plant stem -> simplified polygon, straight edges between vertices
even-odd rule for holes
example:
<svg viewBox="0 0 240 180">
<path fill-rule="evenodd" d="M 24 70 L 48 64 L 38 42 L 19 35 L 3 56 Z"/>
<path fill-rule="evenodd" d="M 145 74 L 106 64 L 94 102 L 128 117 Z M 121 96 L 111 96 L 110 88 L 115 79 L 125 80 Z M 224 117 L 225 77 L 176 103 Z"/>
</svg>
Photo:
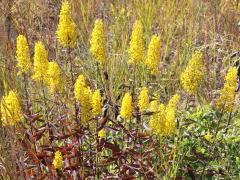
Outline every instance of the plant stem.
<svg viewBox="0 0 240 180">
<path fill-rule="evenodd" d="M 230 112 L 228 119 L 228 121 L 224 135 L 225 134 L 227 134 L 227 132 L 228 132 L 231 121 L 232 117 L 232 112 Z"/>
<path fill-rule="evenodd" d="M 29 102 L 29 94 L 27 89 L 28 83 L 27 77 L 25 73 L 23 75 L 24 85 L 24 89 L 26 100 L 27 110 L 27 114 L 30 115 L 31 114 Z"/>
<path fill-rule="evenodd" d="M 48 123 L 48 110 L 47 105 L 45 92 L 43 79 L 41 82 L 42 90 L 43 98 L 45 109 L 45 115 Z"/>
<path fill-rule="evenodd" d="M 70 68 L 71 80 L 71 85 L 72 83 L 71 88 L 71 92 L 73 99 L 74 97 L 74 82 L 75 82 L 73 70 L 73 64 L 71 56 L 71 49 L 69 46 L 67 50 L 68 56 L 68 60 L 70 64 Z M 78 111 L 79 111 L 78 109 L 76 100 L 74 98 L 74 102 L 75 116 L 75 120 L 77 124 L 79 124 L 78 119 Z"/>
</svg>

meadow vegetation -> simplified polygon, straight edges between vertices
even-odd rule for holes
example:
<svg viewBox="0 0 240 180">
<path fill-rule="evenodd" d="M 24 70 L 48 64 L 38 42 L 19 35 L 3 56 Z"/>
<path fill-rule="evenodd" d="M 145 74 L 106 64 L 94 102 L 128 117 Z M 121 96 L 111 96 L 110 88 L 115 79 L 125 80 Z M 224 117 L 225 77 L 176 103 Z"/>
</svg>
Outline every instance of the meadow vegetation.
<svg viewBox="0 0 240 180">
<path fill-rule="evenodd" d="M 238 179 L 240 175 L 240 101 L 238 92 L 240 87 L 240 0 L 234 0 L 79 0 L 1 0 L 0 5 L 0 96 L 1 100 L 0 115 L 0 179 L 7 179 L 162 179 Z"/>
</svg>

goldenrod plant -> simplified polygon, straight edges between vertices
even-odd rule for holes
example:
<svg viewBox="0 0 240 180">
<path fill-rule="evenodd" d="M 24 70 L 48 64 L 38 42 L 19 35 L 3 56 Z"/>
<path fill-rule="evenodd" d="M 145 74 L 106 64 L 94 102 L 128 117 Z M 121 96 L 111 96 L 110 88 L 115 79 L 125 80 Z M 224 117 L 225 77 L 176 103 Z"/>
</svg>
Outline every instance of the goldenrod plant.
<svg viewBox="0 0 240 180">
<path fill-rule="evenodd" d="M 29 49 L 26 37 L 22 35 L 19 35 L 17 38 L 16 56 L 18 63 L 17 65 L 19 69 L 19 74 L 25 73 L 29 73 L 28 72 L 31 66 L 31 61 L 29 51 Z"/>
<path fill-rule="evenodd" d="M 17 125 L 15 124 L 23 119 L 23 114 L 21 108 L 21 106 L 18 99 L 17 95 L 14 91 L 10 91 L 8 95 L 2 97 L 1 106 L 2 124 L 3 126 L 7 126 L 8 125 L 12 126 Z"/>
<path fill-rule="evenodd" d="M 63 159 L 62 155 L 60 151 L 56 151 L 54 155 L 53 164 L 54 168 L 57 169 L 61 169 L 63 166 Z"/>
<path fill-rule="evenodd" d="M 91 33 L 91 38 L 90 42 L 91 46 L 90 49 L 90 53 L 95 57 L 98 62 L 102 65 L 105 63 L 107 57 L 106 56 L 106 46 L 105 37 L 103 21 L 101 19 L 97 19 L 95 22 L 92 34 Z"/>
<path fill-rule="evenodd" d="M 130 43 L 129 46 L 129 64 L 139 64 L 143 63 L 144 59 L 144 51 L 145 51 L 144 47 L 143 30 L 143 26 L 140 20 L 137 20 L 133 25 L 133 26 Z"/>
<path fill-rule="evenodd" d="M 70 3 L 67 1 L 63 1 L 62 4 L 59 16 L 59 23 L 57 27 L 56 35 L 59 42 L 63 47 L 72 47 L 72 48 L 76 45 L 76 41 L 77 35 L 76 26 L 73 20 L 71 10 Z"/>
<path fill-rule="evenodd" d="M 190 94 L 196 94 L 202 81 L 203 81 L 204 71 L 204 66 L 201 52 L 195 52 L 192 56 L 192 57 L 189 61 L 187 68 L 185 70 L 181 75 L 181 77 L 180 77 L 183 88 Z"/>
<path fill-rule="evenodd" d="M 33 73 L 34 73 L 32 78 L 37 81 L 38 81 L 42 82 L 47 83 L 48 79 L 48 71 L 47 73 L 49 63 L 48 60 L 48 53 L 43 43 L 44 42 L 39 41 L 35 43 L 34 50 L 34 56 Z"/>
<path fill-rule="evenodd" d="M 120 115 L 123 119 L 127 120 L 131 120 L 132 116 L 132 99 L 131 95 L 127 92 L 123 97 L 121 107 Z"/>
<path fill-rule="evenodd" d="M 216 101 L 217 106 L 221 111 L 226 112 L 232 112 L 234 107 L 235 100 L 235 96 L 236 94 L 235 90 L 237 86 L 237 81 L 236 83 L 237 75 L 237 69 L 238 68 L 234 67 L 230 69 L 229 70 L 225 78 L 225 81 L 224 86 L 221 90 L 220 92 L 220 96 Z"/>
</svg>

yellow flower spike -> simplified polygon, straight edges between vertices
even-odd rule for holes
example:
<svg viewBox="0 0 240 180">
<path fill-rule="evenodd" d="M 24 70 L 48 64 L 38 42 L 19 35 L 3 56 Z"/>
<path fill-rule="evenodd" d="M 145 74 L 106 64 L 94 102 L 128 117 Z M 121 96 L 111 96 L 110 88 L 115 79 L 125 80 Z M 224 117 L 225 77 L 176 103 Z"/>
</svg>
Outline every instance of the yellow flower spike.
<svg viewBox="0 0 240 180">
<path fill-rule="evenodd" d="M 104 129 L 103 129 L 98 132 L 98 136 L 101 138 L 105 138 L 106 137 L 106 133 Z"/>
<path fill-rule="evenodd" d="M 98 62 L 102 65 L 105 63 L 106 59 L 106 44 L 105 40 L 104 27 L 103 23 L 101 19 L 97 19 L 95 22 L 93 31 L 92 31 L 90 43 L 91 47 L 90 48 L 90 53 L 95 57 Z"/>
<path fill-rule="evenodd" d="M 120 116 L 126 120 L 130 120 L 132 117 L 132 99 L 131 95 L 127 92 L 127 94 L 126 92 L 123 98 L 120 112 Z"/>
<path fill-rule="evenodd" d="M 176 130 L 176 113 L 177 105 L 180 99 L 180 96 L 177 94 L 175 94 L 169 101 L 167 107 L 166 105 L 165 113 L 164 126 L 162 131 L 162 135 L 165 136 L 171 136 Z"/>
<path fill-rule="evenodd" d="M 92 107 L 91 102 L 92 93 L 90 87 L 86 85 L 85 78 L 83 75 L 79 75 L 76 82 L 74 86 L 74 90 L 75 98 L 80 104 L 80 105 L 81 123 L 84 124 L 93 117 L 91 111 Z"/>
<path fill-rule="evenodd" d="M 130 42 L 129 53 L 130 58 L 129 60 L 129 64 L 133 64 L 142 63 L 144 59 L 144 47 L 143 30 L 143 26 L 141 22 L 139 20 L 135 22 L 133 26 L 133 29 Z"/>
<path fill-rule="evenodd" d="M 48 71 L 49 85 L 50 91 L 52 94 L 56 92 L 57 90 L 60 91 L 61 89 L 61 79 L 59 64 L 58 66 L 57 62 L 53 61 L 51 62 L 49 62 Z"/>
<path fill-rule="evenodd" d="M 151 101 L 149 106 L 150 106 L 149 110 L 150 108 L 150 111 L 154 112 L 158 111 L 158 101 L 157 100 Z"/>
<path fill-rule="evenodd" d="M 153 101 L 150 105 L 152 110 L 154 111 L 152 112 L 156 112 L 151 116 L 149 123 L 149 126 L 155 134 L 160 135 L 162 132 L 164 124 L 163 123 L 165 115 L 165 106 L 162 104 L 158 105 L 157 101 Z"/>
<path fill-rule="evenodd" d="M 34 58 L 33 75 L 33 79 L 39 81 L 43 81 L 45 83 L 49 82 L 48 81 L 48 75 L 46 71 L 48 68 L 48 54 L 43 43 L 40 41 L 35 44 L 34 53 Z"/>
<path fill-rule="evenodd" d="M 138 98 L 138 104 L 140 112 L 142 112 L 147 109 L 149 104 L 148 89 L 145 87 L 143 87 Z"/>
<path fill-rule="evenodd" d="M 167 107 L 170 108 L 176 109 L 178 103 L 180 99 L 180 96 L 177 94 L 175 94 L 169 101 Z"/>
<path fill-rule="evenodd" d="M 159 136 L 171 136 L 175 133 L 176 129 L 176 120 L 175 122 L 176 116 L 176 108 L 178 103 L 180 99 L 180 96 L 176 94 L 170 99 L 167 106 L 165 107 L 163 104 L 157 105 L 157 102 L 154 101 L 150 103 L 150 110 L 151 110 L 156 113 L 153 114 L 150 119 L 149 123 L 149 127 L 152 129 L 153 133 Z"/>
<path fill-rule="evenodd" d="M 81 88 L 86 87 L 85 81 L 85 77 L 83 75 L 79 75 L 76 81 L 74 88 L 75 99 L 80 100 L 81 98 Z"/>
<path fill-rule="evenodd" d="M 100 90 L 95 90 L 92 97 L 92 112 L 93 116 L 100 115 L 101 115 L 102 111 L 102 99 L 101 95 Z"/>
<path fill-rule="evenodd" d="M 225 82 L 224 86 L 220 91 L 220 95 L 216 102 L 216 104 L 217 108 L 224 112 L 226 112 L 228 113 L 232 111 L 234 107 L 235 99 L 235 90 L 237 82 L 237 69 L 238 68 L 234 67 L 230 69 L 229 70 L 225 78 Z"/>
<path fill-rule="evenodd" d="M 69 47 L 73 48 L 76 44 L 77 33 L 76 30 L 76 26 L 72 18 L 71 14 L 71 10 L 69 2 L 65 0 L 62 4 L 59 17 L 59 23 L 57 27 L 56 35 L 59 42 L 63 47 Z"/>
<path fill-rule="evenodd" d="M 175 119 L 176 119 L 175 113 L 175 109 L 168 107 L 167 106 L 165 113 L 166 113 L 164 121 L 164 127 L 162 133 L 163 136 L 171 136 L 173 133 L 174 135 L 174 133 L 176 129 L 176 123 Z"/>
<path fill-rule="evenodd" d="M 148 47 L 148 50 L 146 59 L 145 63 L 147 67 L 147 68 L 150 72 L 152 74 L 156 74 L 158 70 L 158 65 L 160 57 L 160 50 L 161 46 L 160 41 L 160 37 L 159 37 L 155 35 L 153 36 L 152 37 L 152 38 Z"/>
<path fill-rule="evenodd" d="M 156 100 L 154 100 L 150 102 L 149 106 L 149 110 L 154 113 L 152 114 L 148 125 L 149 125 L 149 126 L 154 132 L 156 125 L 156 124 L 158 120 L 158 110 L 159 110 L 158 108 L 159 104 L 158 106 L 158 101 Z"/>
<path fill-rule="evenodd" d="M 54 157 L 53 163 L 52 163 L 55 169 L 61 169 L 63 166 L 63 160 L 62 153 L 60 151 L 56 151 Z"/>
<path fill-rule="evenodd" d="M 1 106 L 2 122 L 3 126 L 7 126 L 8 125 L 13 126 L 23 118 L 23 114 L 22 113 L 20 104 L 18 100 L 18 98 L 15 92 L 11 90 L 7 96 L 3 96 L 1 102 Z"/>
<path fill-rule="evenodd" d="M 204 75 L 204 65 L 203 61 L 202 54 L 201 52 L 195 52 L 192 57 L 188 64 L 188 65 L 185 71 L 181 74 L 180 79 L 182 85 L 185 90 L 191 95 L 197 94 L 196 93 L 203 79 Z"/>
<path fill-rule="evenodd" d="M 26 37 L 22 35 L 19 35 L 17 38 L 16 56 L 17 60 L 18 64 L 17 62 L 17 68 L 18 66 L 19 70 L 18 74 L 27 73 L 28 73 L 29 70 L 31 66 L 31 62 L 30 58 L 29 49 Z"/>
</svg>

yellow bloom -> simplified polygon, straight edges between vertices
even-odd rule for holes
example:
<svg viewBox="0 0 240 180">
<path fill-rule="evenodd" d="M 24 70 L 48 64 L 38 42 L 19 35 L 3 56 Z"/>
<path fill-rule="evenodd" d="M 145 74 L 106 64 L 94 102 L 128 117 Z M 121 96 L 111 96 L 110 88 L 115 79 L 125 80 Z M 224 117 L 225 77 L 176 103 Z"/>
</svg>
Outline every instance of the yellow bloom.
<svg viewBox="0 0 240 180">
<path fill-rule="evenodd" d="M 166 115 L 165 119 L 164 126 L 162 134 L 164 136 L 169 136 L 173 134 L 174 134 L 174 133 L 176 129 L 176 124 L 175 109 L 171 108 L 169 108 L 167 107 L 165 111 Z"/>
<path fill-rule="evenodd" d="M 129 62 L 129 64 L 134 64 L 143 62 L 144 58 L 144 46 L 143 31 L 143 27 L 141 21 L 139 21 L 139 20 L 135 22 L 133 26 L 133 29 L 130 42 L 129 53 L 130 57 Z"/>
<path fill-rule="evenodd" d="M 199 52 L 195 52 L 192 57 L 186 69 L 181 75 L 180 79 L 183 87 L 188 93 L 192 95 L 196 93 L 203 79 L 204 73 L 204 65 L 202 57 L 202 54 Z"/>
<path fill-rule="evenodd" d="M 71 13 L 71 9 L 68 1 L 63 1 L 60 12 L 59 18 L 59 22 L 56 33 L 57 38 L 60 44 L 64 47 L 69 47 L 67 46 L 74 47 L 76 44 L 77 33 L 76 30 L 76 26 L 72 18 Z"/>
<path fill-rule="evenodd" d="M 50 91 L 51 93 L 55 93 L 57 90 L 61 90 L 61 82 L 60 73 L 60 69 L 57 63 L 58 62 L 52 61 L 54 62 L 49 62 L 48 71 L 49 85 Z"/>
<path fill-rule="evenodd" d="M 22 113 L 20 104 L 18 100 L 18 98 L 15 92 L 14 91 L 10 91 L 8 95 L 2 97 L 1 106 L 2 122 L 3 126 L 9 125 L 12 126 L 16 124 L 18 122 L 23 118 L 23 114 Z"/>
<path fill-rule="evenodd" d="M 17 45 L 16 49 L 17 47 L 16 54 L 18 63 L 17 66 L 19 69 L 19 74 L 26 73 L 28 72 L 31 66 L 31 62 L 30 58 L 29 49 L 26 37 L 22 35 L 19 35 L 17 38 Z"/>
<path fill-rule="evenodd" d="M 95 22 L 93 31 L 92 31 L 90 43 L 91 45 L 90 49 L 90 53 L 96 58 L 98 62 L 102 65 L 105 63 L 106 57 L 106 45 L 104 31 L 104 27 L 103 23 L 101 19 L 97 19 Z"/>
<path fill-rule="evenodd" d="M 98 132 L 98 136 L 101 138 L 105 138 L 106 137 L 106 133 L 104 129 L 103 129 Z"/>
<path fill-rule="evenodd" d="M 180 96 L 177 94 L 175 94 L 169 101 L 167 107 L 170 108 L 176 109 L 178 103 L 180 99 Z"/>
<path fill-rule="evenodd" d="M 34 52 L 34 63 L 33 72 L 34 72 L 33 79 L 35 80 L 42 81 L 46 83 L 47 83 L 48 79 L 48 75 L 46 71 L 48 68 L 48 54 L 45 48 L 43 43 L 40 41 L 35 44 Z"/>
<path fill-rule="evenodd" d="M 149 123 L 149 126 L 155 134 L 159 134 L 157 132 L 160 130 L 159 125 L 161 124 L 159 124 L 162 118 L 161 119 L 161 114 L 164 112 L 165 108 L 163 104 L 158 105 L 158 102 L 156 101 L 152 101 L 150 104 L 150 110 L 155 113 L 151 116 Z"/>
<path fill-rule="evenodd" d="M 140 112 L 142 112 L 148 108 L 149 101 L 148 94 L 148 89 L 145 87 L 143 87 L 138 98 L 138 104 Z"/>
<path fill-rule="evenodd" d="M 159 37 L 155 35 L 153 36 L 152 37 L 152 38 L 148 47 L 148 50 L 145 65 L 146 63 L 147 68 L 150 70 L 151 74 L 156 74 L 158 69 L 158 65 L 160 57 L 160 47 L 161 49 L 160 41 L 160 37 Z"/>
<path fill-rule="evenodd" d="M 237 69 L 238 68 L 234 67 L 230 69 L 229 70 L 225 78 L 225 82 L 224 86 L 220 91 L 220 96 L 217 100 L 217 102 L 216 104 L 218 108 L 224 112 L 231 112 L 233 109 L 235 101 L 235 91 L 237 79 Z"/>
<path fill-rule="evenodd" d="M 152 101 L 150 103 L 150 111 L 154 112 L 158 111 L 158 101 L 156 100 Z"/>
<path fill-rule="evenodd" d="M 85 77 L 83 75 L 79 75 L 77 79 L 74 87 L 74 91 L 75 97 L 76 99 L 81 101 L 82 96 L 81 92 L 82 94 L 81 90 L 84 88 L 87 88 L 87 86 L 85 82 Z"/>
<path fill-rule="evenodd" d="M 125 119 L 128 120 L 130 120 L 132 116 L 132 99 L 131 95 L 127 92 L 127 94 L 126 92 L 123 98 L 120 112 L 120 116 Z"/>
<path fill-rule="evenodd" d="M 165 107 L 162 103 L 157 109 L 157 103 L 154 103 L 152 108 L 156 110 L 153 111 L 155 112 L 150 119 L 149 124 L 149 126 L 153 131 L 156 135 L 163 136 L 171 136 L 176 130 L 176 121 L 175 123 L 176 116 L 175 118 L 176 111 L 176 107 L 178 102 L 180 98 L 179 95 L 174 95 L 169 101 L 168 105 Z"/>
<path fill-rule="evenodd" d="M 204 135 L 204 138 L 208 141 L 212 143 L 213 141 L 213 137 L 208 131 L 208 133 Z"/>
<path fill-rule="evenodd" d="M 74 89 L 75 98 L 80 104 L 81 122 L 83 124 L 84 124 L 89 120 L 92 118 L 91 110 L 92 108 L 91 100 L 92 94 L 90 87 L 86 85 L 85 81 L 85 77 L 83 75 L 79 75 L 79 76 L 75 84 Z"/>
<path fill-rule="evenodd" d="M 100 90 L 95 90 L 97 91 L 94 91 L 92 98 L 92 112 L 93 116 L 100 115 L 101 115 L 102 111 L 102 98 L 100 92 Z"/>
<path fill-rule="evenodd" d="M 54 156 L 53 165 L 55 169 L 61 169 L 63 166 L 63 160 L 62 153 L 60 151 L 56 151 Z"/>
</svg>

